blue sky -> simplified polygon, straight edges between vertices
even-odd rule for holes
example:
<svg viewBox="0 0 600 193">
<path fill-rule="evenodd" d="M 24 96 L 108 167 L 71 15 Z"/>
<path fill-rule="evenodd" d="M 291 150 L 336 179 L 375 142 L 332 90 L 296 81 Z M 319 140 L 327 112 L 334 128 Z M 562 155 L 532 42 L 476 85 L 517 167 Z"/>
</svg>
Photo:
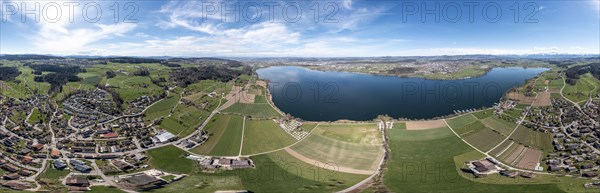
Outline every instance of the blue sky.
<svg viewBox="0 0 600 193">
<path fill-rule="evenodd" d="M 314 57 L 361 56 L 413 56 L 479 54 L 525 54 L 550 53 L 600 54 L 600 0 L 528 1 L 404 1 L 347 0 L 317 1 L 254 1 L 250 0 L 236 1 L 209 0 L 203 1 L 161 1 L 157 0 L 141 1 L 106 1 L 22 1 L 0 0 L 2 20 L 0 24 L 0 54 L 108 55 L 149 56 L 178 56 L 199 57 L 206 56 L 261 57 L 301 56 Z M 41 19 L 35 22 L 35 14 L 24 14 L 26 9 L 36 13 Z M 223 12 L 223 6 L 230 11 Z M 101 10 L 101 15 L 97 15 L 97 10 Z M 34 8 L 39 2 L 39 9 Z"/>
</svg>

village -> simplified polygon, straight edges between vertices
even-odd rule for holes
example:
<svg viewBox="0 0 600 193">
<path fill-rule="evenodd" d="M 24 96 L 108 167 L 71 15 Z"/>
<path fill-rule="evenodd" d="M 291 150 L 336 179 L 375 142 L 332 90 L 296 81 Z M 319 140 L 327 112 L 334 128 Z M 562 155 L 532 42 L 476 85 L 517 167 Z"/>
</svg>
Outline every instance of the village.
<svg viewBox="0 0 600 193">
<path fill-rule="evenodd" d="M 48 183 L 39 180 L 39 175 L 50 169 L 69 172 L 68 176 L 60 183 L 70 191 L 89 191 L 91 186 L 112 186 L 132 190 L 148 190 L 161 187 L 167 184 L 185 177 L 185 175 L 173 174 L 153 169 L 148 170 L 148 157 L 145 152 L 149 150 L 175 144 L 183 149 L 191 149 L 204 143 L 209 137 L 209 133 L 201 129 L 189 136 L 182 138 L 159 127 L 155 123 L 144 119 L 144 110 L 165 98 L 165 94 L 153 96 L 143 96 L 127 102 L 127 108 L 123 112 L 117 105 L 108 91 L 97 88 L 90 91 L 75 92 L 60 104 L 56 104 L 45 95 L 36 95 L 30 98 L 18 99 L 0 96 L 0 124 L 0 168 L 3 174 L 0 180 L 0 185 L 15 190 L 38 190 L 41 184 Z M 250 158 L 202 156 L 189 154 L 186 159 L 197 161 L 199 167 L 208 172 L 248 168 L 253 168 L 254 164 Z"/>
</svg>

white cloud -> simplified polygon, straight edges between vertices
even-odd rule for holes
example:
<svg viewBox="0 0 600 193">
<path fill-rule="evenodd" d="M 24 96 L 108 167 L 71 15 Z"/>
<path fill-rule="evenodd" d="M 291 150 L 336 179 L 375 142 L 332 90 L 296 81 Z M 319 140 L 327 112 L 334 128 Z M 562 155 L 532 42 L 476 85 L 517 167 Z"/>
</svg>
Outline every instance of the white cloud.
<svg viewBox="0 0 600 193">
<path fill-rule="evenodd" d="M 36 22 L 34 14 L 27 14 L 27 23 L 31 23 L 33 28 L 33 33 L 27 38 L 34 47 L 30 49 L 39 53 L 48 54 L 60 54 L 64 55 L 88 53 L 94 53 L 99 50 L 88 47 L 93 43 L 108 39 L 126 35 L 124 34 L 131 31 L 138 25 L 133 23 L 104 24 L 100 23 L 91 23 L 85 22 L 81 16 L 83 7 L 86 2 L 70 1 L 13 1 L 23 9 L 23 4 L 28 9 L 32 9 L 38 5 L 38 9 L 43 11 L 37 12 L 43 14 L 36 17 L 41 18 Z M 78 3 L 80 4 L 69 10 L 68 4 L 73 4 Z M 50 5 L 59 6 L 59 10 L 54 7 L 50 8 Z M 105 14 L 103 17 L 112 17 Z M 47 9 L 43 8 L 48 5 Z"/>
<path fill-rule="evenodd" d="M 342 4 L 344 8 L 348 9 L 352 9 L 352 0 L 343 0 Z"/>
<path fill-rule="evenodd" d="M 136 24 L 122 23 L 120 24 L 107 25 L 101 24 L 96 24 L 90 27 L 80 28 L 70 28 L 67 26 L 41 25 L 37 34 L 38 36 L 33 38 L 34 44 L 40 51 L 58 54 L 75 54 L 86 50 L 87 46 L 95 42 L 117 36 L 123 36 L 123 34 L 130 31 L 136 27 Z"/>
</svg>

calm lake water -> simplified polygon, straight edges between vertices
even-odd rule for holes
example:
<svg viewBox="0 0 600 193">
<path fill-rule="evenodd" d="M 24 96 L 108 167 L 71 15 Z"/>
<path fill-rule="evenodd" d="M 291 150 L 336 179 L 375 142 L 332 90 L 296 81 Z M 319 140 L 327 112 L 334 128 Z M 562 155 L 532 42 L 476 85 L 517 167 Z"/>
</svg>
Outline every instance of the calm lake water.
<svg viewBox="0 0 600 193">
<path fill-rule="evenodd" d="M 418 78 L 411 78 L 328 71 L 318 71 L 300 67 L 282 66 L 265 68 L 257 70 L 259 77 L 270 81 L 269 86 L 275 105 L 283 111 L 299 118 L 310 121 L 333 121 L 342 119 L 357 120 L 371 120 L 378 115 L 386 114 L 395 118 L 427 119 L 452 114 L 457 110 L 462 110 L 492 106 L 511 88 L 522 85 L 527 80 L 533 78 L 549 68 L 495 68 L 483 76 L 475 78 L 456 80 L 433 80 Z"/>
</svg>

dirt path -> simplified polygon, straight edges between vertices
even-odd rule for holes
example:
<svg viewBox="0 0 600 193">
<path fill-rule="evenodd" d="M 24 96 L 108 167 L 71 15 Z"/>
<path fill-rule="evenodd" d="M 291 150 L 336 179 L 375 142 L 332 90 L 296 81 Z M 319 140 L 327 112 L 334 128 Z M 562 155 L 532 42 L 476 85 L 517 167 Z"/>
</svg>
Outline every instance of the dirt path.
<svg viewBox="0 0 600 193">
<path fill-rule="evenodd" d="M 242 155 L 243 143 L 244 139 L 245 125 L 246 117 L 243 118 L 242 133 L 240 147 L 238 156 L 241 156 Z"/>
<path fill-rule="evenodd" d="M 336 167 L 335 171 L 339 172 L 355 174 L 367 175 L 371 175 L 377 171 L 371 170 L 360 170 L 351 168 L 343 167 L 332 165 L 308 158 L 296 152 L 289 148 L 285 148 L 284 150 L 291 155 L 296 158 L 306 163 L 325 169 L 327 169 L 331 170 L 332 169 L 325 166 L 334 166 Z"/>
</svg>

